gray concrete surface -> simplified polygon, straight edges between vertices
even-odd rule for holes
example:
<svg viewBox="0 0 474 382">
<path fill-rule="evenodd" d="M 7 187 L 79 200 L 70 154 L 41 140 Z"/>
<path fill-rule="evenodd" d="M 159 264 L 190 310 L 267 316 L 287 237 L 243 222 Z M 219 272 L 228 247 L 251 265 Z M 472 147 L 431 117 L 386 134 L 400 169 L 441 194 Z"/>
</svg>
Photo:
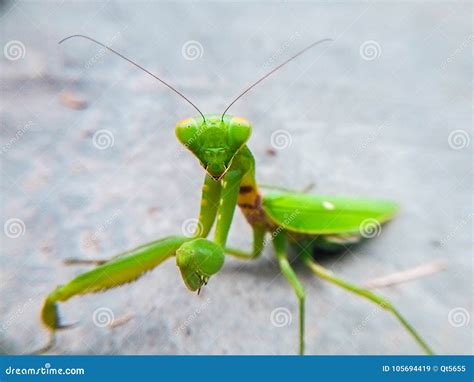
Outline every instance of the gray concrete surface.
<svg viewBox="0 0 474 382">
<path fill-rule="evenodd" d="M 397 305 L 438 353 L 472 353 L 472 98 L 472 4 L 455 2 L 331 3 L 251 2 L 214 3 L 126 2 L 5 2 L 1 10 L 1 154 L 2 218 L 0 351 L 15 354 L 28 352 L 42 345 L 48 337 L 38 318 L 43 297 L 53 288 L 88 268 L 63 266 L 65 257 L 107 257 L 150 240 L 181 232 L 183 222 L 197 215 L 203 172 L 194 158 L 175 141 L 174 122 L 195 112 L 172 93 L 142 73 L 87 42 L 78 40 L 59 47 L 56 42 L 69 34 L 83 33 L 108 43 L 174 84 L 207 112 L 220 112 L 244 86 L 302 47 L 320 38 L 333 37 L 335 43 L 315 49 L 264 83 L 232 108 L 232 113 L 248 117 L 255 126 L 249 145 L 256 157 L 259 182 L 297 189 L 315 182 L 315 192 L 392 198 L 401 204 L 401 214 L 376 239 L 343 254 L 321 260 L 328 268 L 360 284 L 374 278 L 441 259 L 447 262 L 447 269 L 431 276 L 380 290 Z M 270 249 L 260 259 L 245 264 L 231 258 L 199 297 L 186 291 L 172 260 L 134 283 L 105 293 L 76 298 L 60 306 L 65 322 L 81 322 L 75 329 L 60 334 L 54 352 L 66 354 L 293 354 L 297 348 L 296 302 L 275 261 Z M 307 289 L 307 352 L 311 354 L 396 354 L 419 353 L 419 348 L 392 317 L 369 304 L 313 277 L 301 264 L 294 265 Z M 238 213 L 229 242 L 240 247 L 250 246 L 250 231 Z M 283 128 L 292 144 L 271 154 L 273 132 Z M 292 322 L 277 328 L 269 319 L 276 308 L 290 309 Z M 112 315 L 121 325 L 100 327 Z M 191 40 L 198 51 L 187 50 Z"/>
</svg>

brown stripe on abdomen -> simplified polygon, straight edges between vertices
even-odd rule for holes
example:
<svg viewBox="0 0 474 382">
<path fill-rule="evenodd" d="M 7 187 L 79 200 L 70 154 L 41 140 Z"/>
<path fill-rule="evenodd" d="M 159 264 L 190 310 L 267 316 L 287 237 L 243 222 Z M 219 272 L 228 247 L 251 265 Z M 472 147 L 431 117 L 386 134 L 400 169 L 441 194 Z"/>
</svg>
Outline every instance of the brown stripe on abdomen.
<svg viewBox="0 0 474 382">
<path fill-rule="evenodd" d="M 241 186 L 239 190 L 240 195 L 241 194 L 245 194 L 250 193 L 254 191 L 254 188 L 251 186 Z"/>
<path fill-rule="evenodd" d="M 240 203 L 237 205 L 241 208 L 250 209 L 255 209 L 256 207 L 255 205 L 247 203 Z"/>
<path fill-rule="evenodd" d="M 238 202 L 238 205 L 241 209 L 247 220 L 250 224 L 263 223 L 265 222 L 265 214 L 261 206 L 261 197 L 258 193 L 254 193 L 250 199 L 246 196 L 244 201 L 242 200 Z"/>
</svg>

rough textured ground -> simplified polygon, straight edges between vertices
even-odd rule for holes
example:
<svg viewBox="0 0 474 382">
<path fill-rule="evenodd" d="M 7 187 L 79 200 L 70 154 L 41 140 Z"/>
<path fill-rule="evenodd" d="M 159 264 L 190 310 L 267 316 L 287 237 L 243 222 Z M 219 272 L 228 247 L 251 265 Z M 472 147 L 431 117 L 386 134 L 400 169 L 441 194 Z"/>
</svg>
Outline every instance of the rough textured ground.
<svg viewBox="0 0 474 382">
<path fill-rule="evenodd" d="M 472 133 L 472 5 L 454 2 L 373 4 L 281 3 L 141 3 L 133 2 L 44 3 L 4 2 L 1 11 L 1 150 L 2 222 L 0 332 L 1 352 L 24 354 L 45 343 L 47 336 L 38 315 L 43 297 L 53 288 L 88 268 L 63 266 L 64 257 L 107 257 L 150 240 L 180 232 L 184 221 L 197 215 L 203 172 L 194 158 L 176 142 L 173 129 L 175 122 L 196 112 L 170 91 L 127 64 L 80 39 L 58 47 L 57 41 L 70 34 L 85 33 L 110 44 L 177 86 L 207 112 L 220 112 L 243 87 L 307 44 L 324 37 L 333 37 L 335 43 L 317 48 L 271 78 L 233 107 L 232 113 L 248 117 L 255 127 L 249 145 L 256 157 L 259 182 L 297 189 L 314 182 L 315 192 L 386 197 L 400 202 L 401 212 L 378 238 L 338 256 L 323 258 L 323 263 L 335 272 L 359 283 L 439 259 L 448 262 L 446 271 L 380 291 L 398 306 L 438 353 L 472 353 L 472 341 Z M 56 353 L 142 354 L 293 354 L 297 347 L 296 299 L 280 272 L 270 249 L 259 260 L 245 264 L 229 258 L 223 270 L 198 297 L 184 289 L 173 260 L 126 287 L 69 301 L 61 306 L 65 322 L 81 321 L 77 328 L 60 334 Z M 417 346 L 392 317 L 361 300 L 316 279 L 301 264 L 294 265 L 307 289 L 307 352 L 315 354 L 419 353 Z M 239 213 L 232 228 L 231 243 L 240 247 L 250 246 L 250 233 Z M 271 313 L 278 308 L 290 309 L 293 320 L 281 328 L 271 324 Z M 131 320 L 115 328 L 97 326 L 112 314 L 119 321 Z"/>
</svg>

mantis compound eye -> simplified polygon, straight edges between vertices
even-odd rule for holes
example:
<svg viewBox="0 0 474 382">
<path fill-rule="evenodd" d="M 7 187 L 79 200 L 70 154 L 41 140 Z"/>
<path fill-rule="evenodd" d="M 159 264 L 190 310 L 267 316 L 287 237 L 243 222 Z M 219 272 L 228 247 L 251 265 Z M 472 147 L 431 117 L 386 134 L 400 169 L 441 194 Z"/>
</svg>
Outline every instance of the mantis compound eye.
<svg viewBox="0 0 474 382">
<path fill-rule="evenodd" d="M 222 268 L 224 261 L 224 252 L 222 248 L 216 244 L 208 240 L 202 238 L 198 238 L 183 244 L 176 252 L 176 257 L 177 265 L 180 269 L 182 277 L 188 289 L 194 291 L 199 290 L 202 286 L 206 284 L 211 276 L 216 273 Z"/>
</svg>

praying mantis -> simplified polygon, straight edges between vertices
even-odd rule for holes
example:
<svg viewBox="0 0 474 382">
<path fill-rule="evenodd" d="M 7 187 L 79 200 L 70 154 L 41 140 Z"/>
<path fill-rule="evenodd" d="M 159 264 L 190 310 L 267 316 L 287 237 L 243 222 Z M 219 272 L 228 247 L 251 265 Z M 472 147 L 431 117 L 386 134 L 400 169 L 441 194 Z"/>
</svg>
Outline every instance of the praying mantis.
<svg viewBox="0 0 474 382">
<path fill-rule="evenodd" d="M 393 201 L 335 196 L 312 195 L 304 193 L 276 191 L 261 193 L 255 178 L 255 160 L 247 145 L 252 129 L 250 122 L 244 118 L 227 115 L 228 111 L 232 105 L 255 86 L 286 64 L 315 46 L 332 40 L 326 39 L 315 42 L 287 60 L 248 87 L 232 101 L 222 114 L 204 114 L 186 97 L 162 79 L 110 47 L 92 38 L 82 35 L 74 35 L 63 39 L 60 43 L 73 38 L 86 39 L 119 56 L 148 74 L 176 93 L 198 111 L 198 115 L 178 122 L 175 129 L 177 138 L 197 159 L 205 171 L 197 228 L 192 236 L 171 236 L 149 243 L 107 260 L 102 261 L 70 259 L 69 262 L 94 263 L 97 267 L 78 276 L 53 290 L 46 298 L 42 307 L 41 320 L 51 333 L 50 341 L 40 352 L 48 351 L 54 344 L 56 331 L 69 326 L 61 324 L 57 305 L 75 296 L 104 291 L 134 281 L 166 260 L 174 256 L 185 285 L 191 291 L 200 291 L 223 266 L 226 254 L 248 260 L 257 258 L 269 243 L 273 246 L 281 272 L 288 281 L 296 296 L 299 307 L 299 339 L 298 353 L 304 355 L 305 303 L 305 290 L 294 271 L 287 254 L 290 246 L 295 249 L 299 259 L 317 276 L 350 292 L 371 301 L 394 316 L 427 354 L 434 354 L 430 348 L 410 324 L 388 300 L 367 289 L 355 285 L 338 277 L 315 261 L 312 255 L 314 249 L 335 250 L 360 241 L 365 237 L 363 229 L 372 229 L 392 219 L 399 208 Z M 253 230 L 253 245 L 250 252 L 227 247 L 227 239 L 237 205 Z M 213 241 L 207 238 L 213 226 L 215 226 Z M 368 221 L 372 226 L 363 228 Z"/>
</svg>

